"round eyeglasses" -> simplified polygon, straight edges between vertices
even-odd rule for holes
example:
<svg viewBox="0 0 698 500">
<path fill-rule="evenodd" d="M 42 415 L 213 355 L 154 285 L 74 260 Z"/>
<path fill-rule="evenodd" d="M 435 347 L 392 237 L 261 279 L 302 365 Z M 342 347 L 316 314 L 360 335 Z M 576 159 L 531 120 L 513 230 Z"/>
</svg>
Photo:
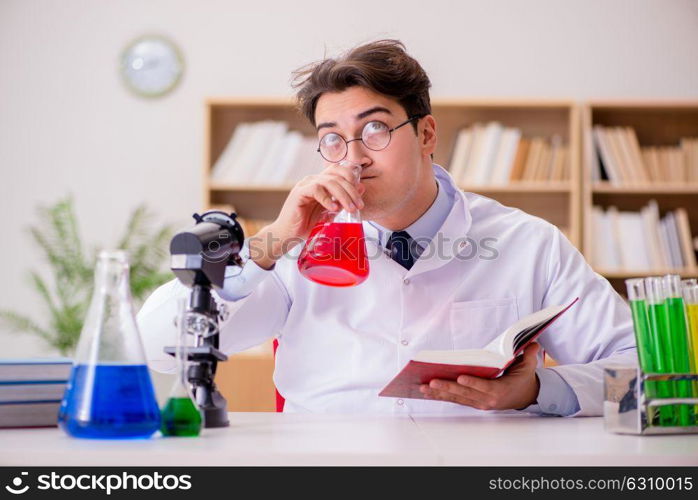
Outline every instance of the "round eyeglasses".
<svg viewBox="0 0 698 500">
<path fill-rule="evenodd" d="M 409 118 L 400 124 L 392 128 L 380 121 L 371 121 L 365 124 L 360 137 L 346 141 L 341 135 L 333 132 L 327 134 L 320 139 L 319 146 L 317 150 L 326 161 L 333 163 L 337 163 L 343 160 L 346 156 L 348 152 L 348 143 L 360 140 L 367 149 L 374 151 L 379 151 L 385 149 L 390 143 L 393 132 L 416 119 L 422 118 L 418 115 Z"/>
</svg>

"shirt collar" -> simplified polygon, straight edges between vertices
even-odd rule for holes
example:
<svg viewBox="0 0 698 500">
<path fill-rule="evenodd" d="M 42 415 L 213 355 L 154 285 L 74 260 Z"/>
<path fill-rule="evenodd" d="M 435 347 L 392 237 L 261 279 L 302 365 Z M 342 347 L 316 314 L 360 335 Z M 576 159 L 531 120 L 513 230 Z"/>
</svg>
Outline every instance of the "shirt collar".
<svg viewBox="0 0 698 500">
<path fill-rule="evenodd" d="M 415 240 L 422 249 L 426 248 L 431 240 L 437 233 L 450 213 L 455 199 L 454 195 L 446 190 L 441 180 L 437 177 L 435 179 L 437 186 L 437 194 L 435 199 L 425 213 L 404 230 Z M 378 238 L 381 246 L 385 247 L 393 231 L 385 228 L 373 221 L 368 222 L 378 231 Z"/>
</svg>

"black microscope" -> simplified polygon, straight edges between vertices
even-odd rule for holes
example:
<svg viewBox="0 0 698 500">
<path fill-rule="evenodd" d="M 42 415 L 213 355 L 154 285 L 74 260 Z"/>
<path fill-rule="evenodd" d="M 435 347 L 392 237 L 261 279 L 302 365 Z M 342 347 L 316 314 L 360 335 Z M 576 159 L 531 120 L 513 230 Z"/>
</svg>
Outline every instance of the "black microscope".
<svg viewBox="0 0 698 500">
<path fill-rule="evenodd" d="M 189 301 L 184 317 L 186 332 L 194 336 L 194 346 L 184 347 L 188 362 L 187 379 L 191 385 L 195 400 L 202 412 L 204 427 L 224 427 L 229 425 L 227 414 L 227 402 L 217 389 L 214 380 L 218 361 L 227 361 L 227 356 L 219 350 L 219 321 L 224 320 L 226 313 L 224 307 L 219 309 L 211 294 L 211 288 L 223 288 L 226 267 L 232 265 L 242 267 L 242 262 L 239 254 L 244 241 L 244 234 L 235 213 L 228 214 L 220 211 L 210 211 L 201 215 L 193 214 L 196 224 L 190 229 L 176 234 L 170 242 L 171 269 L 177 278 L 191 290 Z M 164 347 L 166 354 L 176 356 L 176 346 Z"/>
</svg>

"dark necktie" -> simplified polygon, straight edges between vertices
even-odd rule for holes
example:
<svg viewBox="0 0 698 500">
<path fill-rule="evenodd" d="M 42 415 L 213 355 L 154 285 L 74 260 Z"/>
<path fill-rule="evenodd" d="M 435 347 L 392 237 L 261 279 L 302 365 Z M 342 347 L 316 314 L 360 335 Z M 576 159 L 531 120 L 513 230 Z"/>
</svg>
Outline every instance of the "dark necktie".
<svg viewBox="0 0 698 500">
<path fill-rule="evenodd" d="M 393 260 L 408 270 L 412 267 L 416 259 L 414 245 L 414 241 L 406 231 L 398 231 L 392 233 L 387 243 L 387 247 Z"/>
</svg>

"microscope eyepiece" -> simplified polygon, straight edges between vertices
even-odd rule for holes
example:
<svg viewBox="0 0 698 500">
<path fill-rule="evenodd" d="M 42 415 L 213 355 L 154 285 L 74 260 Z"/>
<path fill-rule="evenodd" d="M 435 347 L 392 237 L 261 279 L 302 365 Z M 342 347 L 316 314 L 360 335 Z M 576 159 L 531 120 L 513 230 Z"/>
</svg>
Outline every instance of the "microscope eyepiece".
<svg viewBox="0 0 698 500">
<path fill-rule="evenodd" d="M 170 244 L 171 264 L 171 269 L 180 281 L 191 288 L 194 284 L 207 285 L 222 288 L 225 274 L 225 268 L 229 265 L 242 265 L 239 255 L 244 239 L 244 234 L 242 228 L 236 220 L 237 216 L 234 212 L 229 215 L 220 211 L 210 211 L 202 215 L 196 214 L 192 215 L 197 222 L 192 228 L 178 233 L 173 237 Z"/>
</svg>

